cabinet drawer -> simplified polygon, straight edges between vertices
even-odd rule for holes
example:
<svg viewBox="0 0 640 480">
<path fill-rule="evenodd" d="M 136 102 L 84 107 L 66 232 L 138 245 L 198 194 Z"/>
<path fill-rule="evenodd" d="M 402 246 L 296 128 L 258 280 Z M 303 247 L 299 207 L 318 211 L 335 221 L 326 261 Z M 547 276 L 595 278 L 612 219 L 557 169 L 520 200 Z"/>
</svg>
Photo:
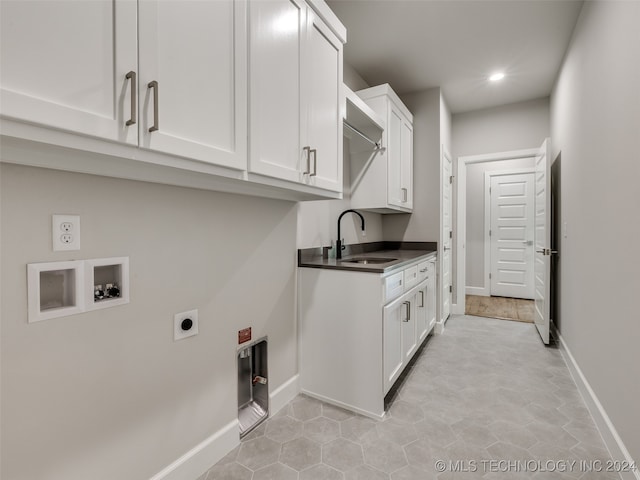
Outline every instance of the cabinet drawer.
<svg viewBox="0 0 640 480">
<path fill-rule="evenodd" d="M 421 281 L 425 279 L 429 276 L 429 261 L 425 261 L 418 264 L 417 269 L 418 267 L 418 281 Z"/>
<path fill-rule="evenodd" d="M 419 280 L 418 275 L 418 264 L 408 268 L 404 270 L 404 275 L 405 291 L 417 284 Z"/>
<path fill-rule="evenodd" d="M 404 292 L 404 275 L 402 271 L 397 273 L 389 276 L 384 279 L 384 302 L 385 304 L 392 300 Z"/>
</svg>

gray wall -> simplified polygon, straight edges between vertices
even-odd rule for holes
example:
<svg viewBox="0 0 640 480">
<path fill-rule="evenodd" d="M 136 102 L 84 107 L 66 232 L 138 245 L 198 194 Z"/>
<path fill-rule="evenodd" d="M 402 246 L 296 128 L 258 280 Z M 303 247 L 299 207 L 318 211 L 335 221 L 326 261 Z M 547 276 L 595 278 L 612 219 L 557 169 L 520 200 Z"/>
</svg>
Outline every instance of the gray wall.
<svg viewBox="0 0 640 480">
<path fill-rule="evenodd" d="M 566 237 L 561 234 L 560 255 L 562 299 L 559 308 L 562 336 L 635 461 L 640 461 L 640 418 L 637 413 L 640 394 L 640 326 L 637 297 L 640 290 L 637 251 L 640 240 L 640 224 L 638 220 L 640 164 L 637 157 L 640 150 L 640 28 L 640 2 L 585 2 L 551 99 L 551 114 L 553 159 L 561 152 L 561 222 L 566 225 Z"/>
<path fill-rule="evenodd" d="M 270 387 L 272 391 L 297 373 L 296 321 L 294 317 L 296 208 L 295 203 L 1 164 L 2 356 L 2 479 L 86 480 L 145 479 L 155 474 L 237 417 L 235 358 L 238 329 L 252 325 L 254 338 L 269 335 Z M 26 264 L 34 262 L 107 257 L 130 256 L 131 302 L 127 305 L 31 324 L 27 324 Z M 55 212 L 81 215 L 81 252 L 51 252 L 51 217 Z M 173 314 L 195 308 L 199 310 L 200 335 L 177 342 L 173 342 Z"/>
<path fill-rule="evenodd" d="M 549 107 L 549 97 L 492 108 L 463 113 L 453 114 L 452 119 L 453 153 L 454 157 L 483 154 L 539 147 L 550 132 Z"/>
</svg>

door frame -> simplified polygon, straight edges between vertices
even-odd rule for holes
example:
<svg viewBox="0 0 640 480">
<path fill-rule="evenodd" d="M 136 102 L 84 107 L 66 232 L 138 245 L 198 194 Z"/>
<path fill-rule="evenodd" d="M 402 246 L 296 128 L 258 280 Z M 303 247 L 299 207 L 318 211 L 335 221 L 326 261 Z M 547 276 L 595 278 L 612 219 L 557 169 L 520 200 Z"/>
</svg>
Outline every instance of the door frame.
<svg viewBox="0 0 640 480">
<path fill-rule="evenodd" d="M 539 151 L 539 147 L 534 148 L 477 155 L 459 156 L 454 166 L 458 168 L 454 173 L 454 181 L 456 203 L 455 212 L 456 217 L 454 234 L 455 240 L 453 247 L 453 251 L 456 267 L 454 281 L 454 297 L 455 303 L 452 304 L 452 313 L 463 315 L 465 311 L 466 276 L 466 185 L 467 165 L 524 158 L 535 157 Z"/>
<path fill-rule="evenodd" d="M 437 278 L 436 287 L 437 291 L 436 316 L 436 324 L 434 328 L 434 333 L 441 335 L 444 331 L 446 321 L 451 315 L 456 313 L 454 299 L 455 301 L 454 293 L 451 294 L 450 301 L 449 316 L 443 319 L 443 307 L 444 303 L 443 294 L 443 288 L 444 270 L 443 266 L 445 233 L 443 230 L 444 217 L 443 213 L 444 205 L 444 161 L 451 161 L 451 175 L 455 181 L 455 163 L 454 159 L 445 145 L 441 143 L 440 150 L 440 159 L 439 192 L 440 205 L 439 214 L 439 236 L 437 250 L 438 259 L 437 266 Z M 455 206 L 454 202 L 455 194 L 455 184 L 451 183 L 451 228 L 455 235 Z M 454 258 L 456 247 L 454 238 L 451 242 L 451 285 L 455 290 L 455 283 Z"/>
<path fill-rule="evenodd" d="M 482 290 L 476 288 L 477 295 L 487 296 L 491 296 L 491 283 L 489 276 L 492 267 L 491 252 L 491 237 L 489 233 L 491 225 L 491 208 L 490 191 L 491 177 L 496 176 L 501 176 L 523 174 L 533 174 L 535 184 L 535 166 L 526 168 L 515 168 L 506 170 L 486 171 L 484 181 L 484 202 L 485 206 L 484 211 L 484 270 L 483 275 L 484 283 Z M 467 288 L 465 285 L 465 294 Z M 535 208 L 533 213 L 535 216 Z"/>
</svg>

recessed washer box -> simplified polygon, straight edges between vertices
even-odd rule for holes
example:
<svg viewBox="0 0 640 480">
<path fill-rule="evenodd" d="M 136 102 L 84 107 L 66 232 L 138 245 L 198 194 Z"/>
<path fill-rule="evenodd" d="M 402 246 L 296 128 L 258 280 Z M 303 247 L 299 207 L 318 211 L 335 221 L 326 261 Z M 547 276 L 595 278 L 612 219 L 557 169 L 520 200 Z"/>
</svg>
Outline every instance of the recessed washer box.
<svg viewBox="0 0 640 480">
<path fill-rule="evenodd" d="M 85 287 L 84 291 L 86 311 L 95 310 L 129 303 L 129 257 L 114 257 L 106 258 L 85 260 Z M 101 287 L 102 295 L 96 295 L 96 287 Z"/>
<path fill-rule="evenodd" d="M 64 261 L 62 262 L 53 262 L 28 264 L 27 268 L 28 282 L 28 319 L 29 323 L 80 313 L 84 311 L 84 299 L 82 294 L 84 283 L 83 261 Z"/>
</svg>

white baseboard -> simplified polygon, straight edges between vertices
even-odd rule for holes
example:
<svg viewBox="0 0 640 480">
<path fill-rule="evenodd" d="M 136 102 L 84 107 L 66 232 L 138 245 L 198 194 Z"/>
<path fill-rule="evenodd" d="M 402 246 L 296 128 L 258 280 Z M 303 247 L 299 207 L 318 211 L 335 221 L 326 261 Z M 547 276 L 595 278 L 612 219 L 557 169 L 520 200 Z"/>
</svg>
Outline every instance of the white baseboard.
<svg viewBox="0 0 640 480">
<path fill-rule="evenodd" d="M 631 456 L 610 419 L 589 383 L 579 367 L 562 336 L 557 330 L 554 325 L 552 325 L 555 336 L 559 339 L 560 346 L 560 350 L 572 376 L 585 403 L 593 418 L 596 425 L 611 456 L 614 461 L 628 462 L 630 464 L 635 464 Z M 640 468 L 634 472 L 621 472 L 620 475 L 623 480 L 640 480 Z"/>
<path fill-rule="evenodd" d="M 234 420 L 193 448 L 154 476 L 149 480 L 195 480 L 226 455 L 240 443 L 239 434 L 239 420 Z M 297 374 L 275 389 L 270 395 L 270 415 L 274 415 L 288 403 L 295 398 L 299 391 L 299 377 Z"/>
<path fill-rule="evenodd" d="M 296 374 L 278 387 L 272 392 L 270 394 L 270 416 L 273 416 L 297 396 L 300 391 L 299 380 L 299 375 Z"/>
<path fill-rule="evenodd" d="M 380 415 L 376 415 L 375 413 L 369 412 L 345 403 L 308 391 L 304 390 L 300 392 L 312 398 L 314 398 L 328 404 L 348 410 L 361 415 L 367 417 L 377 420 L 382 420 L 385 416 L 385 411 Z"/>
<path fill-rule="evenodd" d="M 434 327 L 434 333 L 435 335 L 439 335 L 443 333 L 444 332 L 445 322 L 446 321 L 439 321 L 438 323 L 437 321 Z"/>
<path fill-rule="evenodd" d="M 479 287 L 465 286 L 465 291 L 467 295 L 486 296 L 490 296 L 490 294 L 489 289 L 488 289 L 484 287 Z"/>
<path fill-rule="evenodd" d="M 226 455 L 239 444 L 239 424 L 237 418 L 231 422 L 196 446 L 151 478 L 150 480 L 195 480 Z"/>
<path fill-rule="evenodd" d="M 463 305 L 459 304 L 453 304 L 451 308 L 451 313 L 455 315 L 464 315 L 465 311 L 465 309 Z"/>
</svg>

